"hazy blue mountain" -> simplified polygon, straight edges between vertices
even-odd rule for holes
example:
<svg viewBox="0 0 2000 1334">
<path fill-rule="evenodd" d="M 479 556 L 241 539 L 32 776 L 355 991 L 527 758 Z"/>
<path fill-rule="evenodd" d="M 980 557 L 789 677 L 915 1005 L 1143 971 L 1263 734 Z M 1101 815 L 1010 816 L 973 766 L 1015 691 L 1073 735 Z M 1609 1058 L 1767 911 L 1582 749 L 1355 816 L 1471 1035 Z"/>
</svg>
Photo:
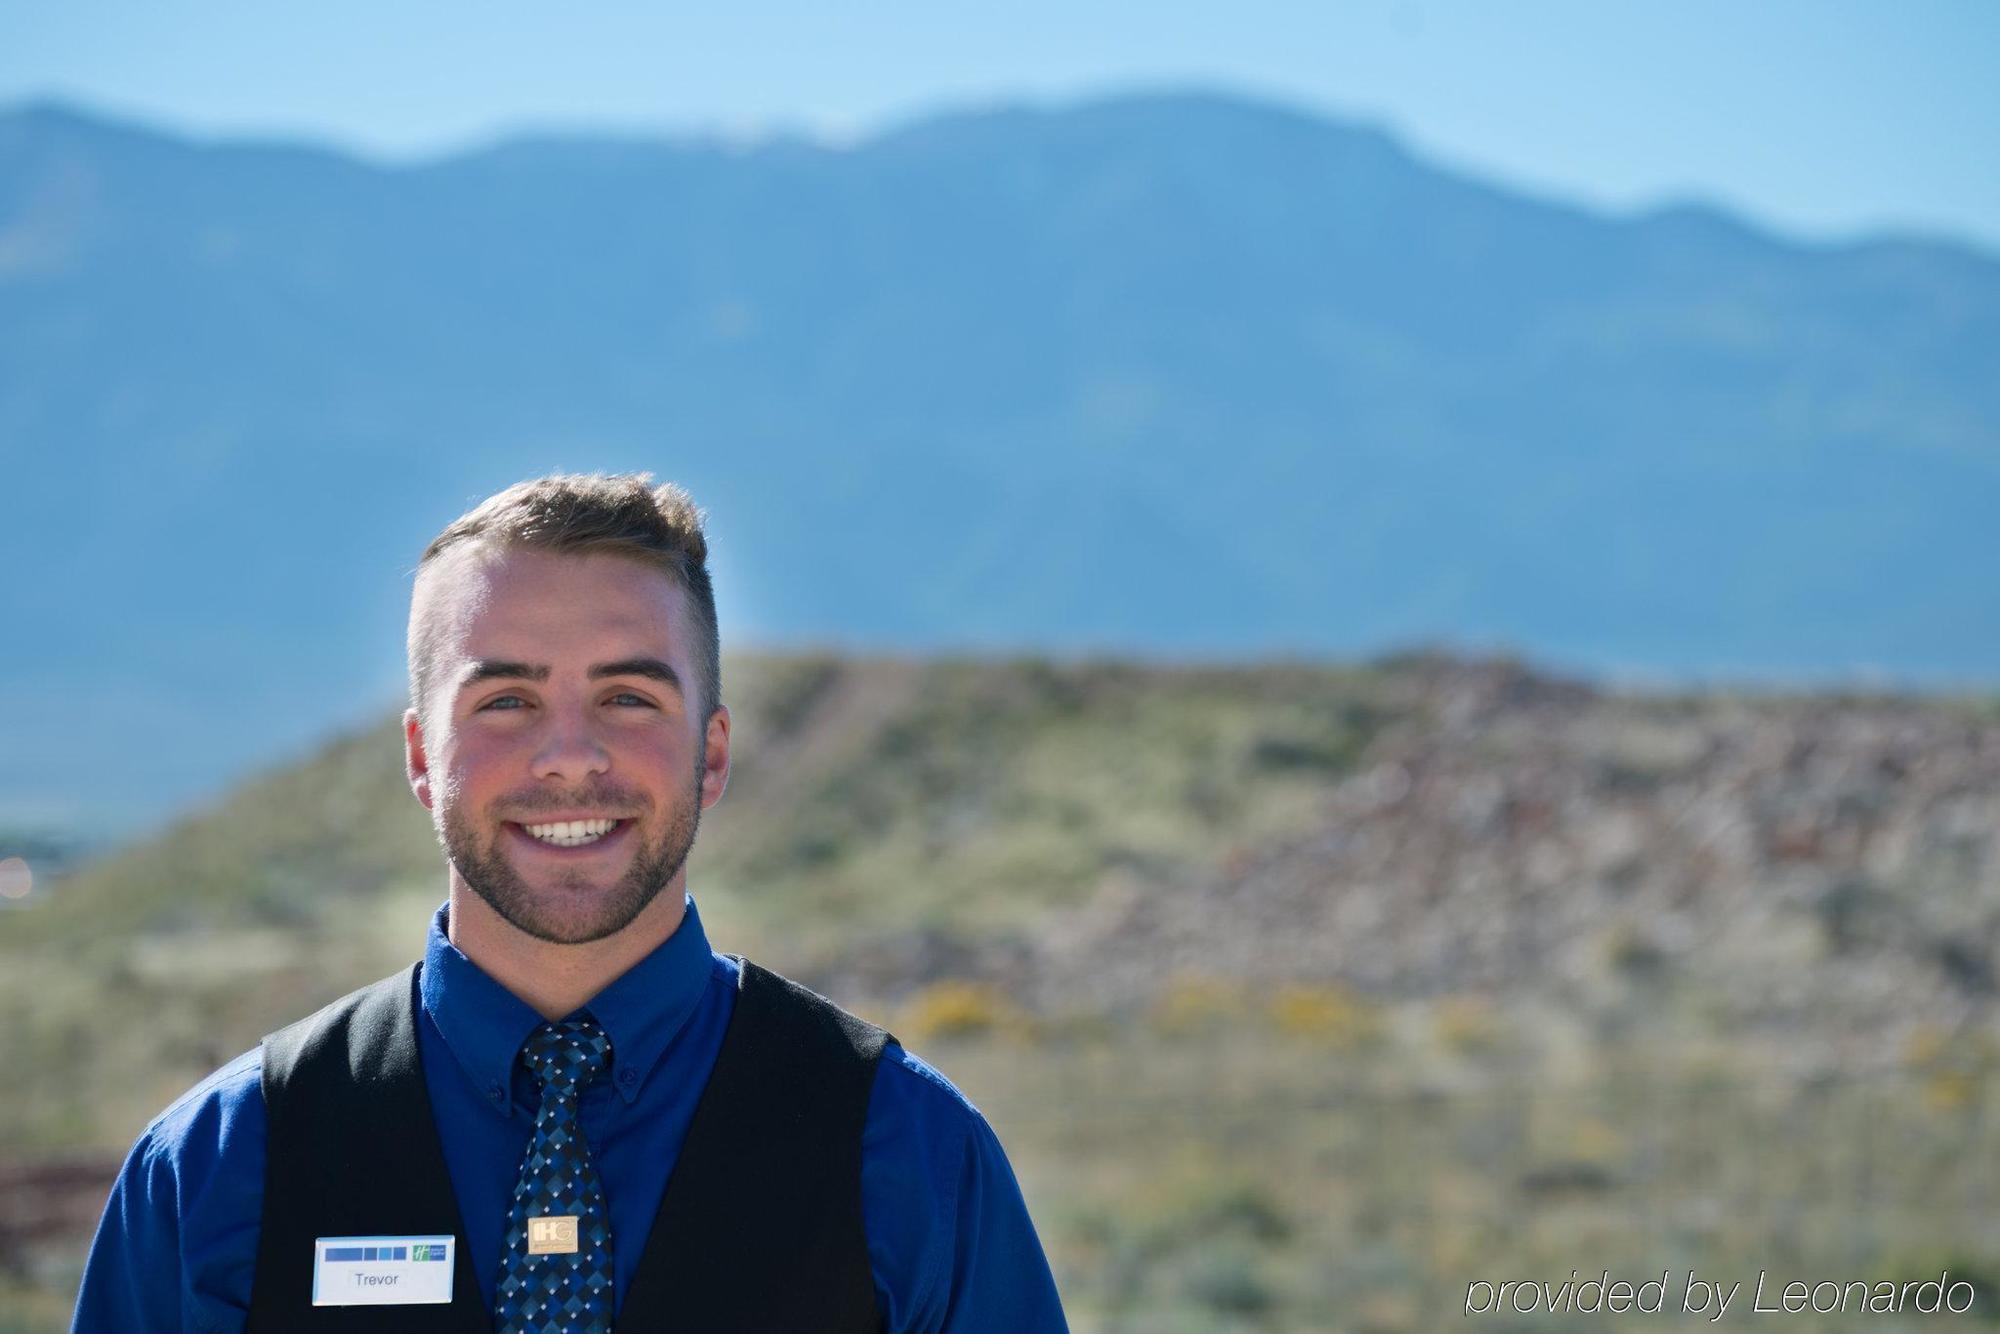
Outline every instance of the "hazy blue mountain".
<svg viewBox="0 0 2000 1334">
<path fill-rule="evenodd" d="M 113 825 L 160 812 L 395 698 L 407 574 L 428 535 L 477 496 L 533 470 L 642 467 L 688 482 L 712 512 L 728 638 L 904 647 L 1104 649 L 1151 653 L 1364 652 L 1425 639 L 1507 647 L 1572 668 L 1775 679 L 1875 671 L 1926 679 L 2000 677 L 2000 599 L 1993 587 L 2000 500 L 2000 260 L 1965 246 L 1902 240 L 1802 246 L 1699 207 L 1612 219 L 1429 167 L 1383 133 L 1220 97 L 1178 96 L 935 117 L 849 147 L 542 136 L 418 166 L 383 167 L 310 146 L 193 143 L 51 105 L 0 114 L 0 815 Z"/>
</svg>

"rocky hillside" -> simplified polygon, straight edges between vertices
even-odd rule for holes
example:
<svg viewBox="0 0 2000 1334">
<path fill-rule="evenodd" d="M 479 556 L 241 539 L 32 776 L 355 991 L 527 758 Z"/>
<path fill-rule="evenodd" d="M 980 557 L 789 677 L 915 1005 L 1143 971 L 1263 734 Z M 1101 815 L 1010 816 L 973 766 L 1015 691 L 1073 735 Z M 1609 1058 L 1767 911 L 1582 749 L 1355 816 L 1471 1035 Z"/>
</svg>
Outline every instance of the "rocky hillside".
<svg viewBox="0 0 2000 1334">
<path fill-rule="evenodd" d="M 727 799 L 704 820 L 691 880 L 715 941 L 806 979 L 935 1056 L 991 1114 L 1022 1170 L 1081 1329 L 1226 1329 L 1251 1299 L 1290 1329 L 1335 1329 L 1366 1295 L 1383 1331 L 1437 1327 L 1424 1314 L 1472 1260 L 1559 1270 L 1590 1246 L 1643 1270 L 1671 1227 L 1704 1269 L 1849 1256 L 1907 1268 L 1990 1217 L 1986 1104 L 2000 1092 L 1994 951 L 2000 907 L 2000 699 L 1627 694 L 1543 675 L 1514 663 L 1417 656 L 1352 667 L 1171 668 L 1109 662 L 734 659 L 724 670 L 740 758 Z M 0 1085 L 0 1305 L 33 1331 L 58 1330 L 116 1157 L 148 1115 L 263 1032 L 410 958 L 444 885 L 428 822 L 403 785 L 397 729 L 388 718 L 0 915 L 0 1064 L 62 1074 Z M 1810 1244 L 1766 1216 L 1772 1199 L 1801 1199 L 1860 1230 Z M 1214 1211 L 1261 1221 L 1217 1260 Z"/>
<path fill-rule="evenodd" d="M 1533 1025 L 1606 1039 L 1643 1035 L 1766 1039 L 1795 1058 L 1850 1067 L 1898 1060 L 1920 1032 L 1986 1030 L 1995 1017 L 1995 947 L 2000 944 L 2000 713 L 1993 706 L 1895 698 L 1633 697 L 1545 679 L 1506 664 L 1410 663 L 1383 680 L 1383 725 L 1307 826 L 1281 837 L 1233 844 L 1220 869 L 1155 880 L 1111 873 L 1085 905 L 1044 937 L 1035 959 L 1037 983 L 1069 1003 L 1126 1003 L 1178 971 L 1258 979 L 1266 984 L 1334 982 L 1379 999 L 1489 996 Z"/>
<path fill-rule="evenodd" d="M 1764 1045 L 1815 1066 L 1898 1061 L 1910 1043 L 1986 1030 L 1996 1018 L 1995 950 L 2000 938 L 2000 713 L 1994 699 L 1623 694 L 1541 675 L 1514 663 L 1412 656 L 1359 667 L 1158 668 L 1111 662 L 928 662 L 797 657 L 735 660 L 727 671 L 740 757 L 729 794 L 704 823 L 691 880 L 719 946 L 754 954 L 852 1003 L 890 1014 L 940 982 L 977 986 L 1040 1023 L 1140 1021 L 1194 986 L 1262 996 L 1314 986 L 1383 1012 L 1444 1001 L 1484 1007 L 1531 1051 L 1586 1049 L 1643 1038 Z M 409 958 L 444 884 L 427 820 L 403 787 L 396 729 L 386 724 L 248 785 L 212 811 L 72 876 L 32 907 L 0 916 L 0 989 L 21 1021 L 0 1032 L 9 1059 L 51 1042 L 84 1052 L 76 1081 L 8 1092 L 10 1133 L 41 1143 L 123 1139 L 136 1117 L 287 1016 Z"/>
</svg>

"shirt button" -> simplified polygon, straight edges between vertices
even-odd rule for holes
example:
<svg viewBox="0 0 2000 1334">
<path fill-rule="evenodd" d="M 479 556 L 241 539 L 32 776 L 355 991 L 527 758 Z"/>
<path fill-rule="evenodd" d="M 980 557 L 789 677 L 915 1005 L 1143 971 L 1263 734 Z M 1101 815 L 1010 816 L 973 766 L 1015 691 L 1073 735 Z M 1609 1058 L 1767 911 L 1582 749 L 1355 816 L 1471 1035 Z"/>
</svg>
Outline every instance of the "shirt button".
<svg viewBox="0 0 2000 1334">
<path fill-rule="evenodd" d="M 502 1085 L 496 1082 L 489 1085 L 488 1094 L 489 1098 L 497 1102 L 503 1099 L 505 1095 L 505 1091 Z"/>
<path fill-rule="evenodd" d="M 630 1067 L 619 1072 L 617 1077 L 619 1084 L 629 1088 L 636 1082 L 636 1074 Z"/>
</svg>

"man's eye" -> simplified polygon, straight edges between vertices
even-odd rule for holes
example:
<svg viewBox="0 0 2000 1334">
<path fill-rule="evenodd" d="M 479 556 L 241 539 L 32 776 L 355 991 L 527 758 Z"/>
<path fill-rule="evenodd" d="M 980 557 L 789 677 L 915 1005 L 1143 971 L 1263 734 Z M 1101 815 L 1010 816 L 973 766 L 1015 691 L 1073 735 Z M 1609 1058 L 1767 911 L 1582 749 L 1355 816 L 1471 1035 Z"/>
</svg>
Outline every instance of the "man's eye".
<svg viewBox="0 0 2000 1334">
<path fill-rule="evenodd" d="M 498 697 L 480 706 L 477 711 L 518 711 L 513 709 L 502 709 L 502 705 L 519 705 L 526 708 L 526 701 L 517 696 L 508 695 Z M 609 698 L 614 702 L 628 701 L 639 706 L 649 708 L 656 707 L 648 699 L 630 692 L 621 692 Z"/>
</svg>

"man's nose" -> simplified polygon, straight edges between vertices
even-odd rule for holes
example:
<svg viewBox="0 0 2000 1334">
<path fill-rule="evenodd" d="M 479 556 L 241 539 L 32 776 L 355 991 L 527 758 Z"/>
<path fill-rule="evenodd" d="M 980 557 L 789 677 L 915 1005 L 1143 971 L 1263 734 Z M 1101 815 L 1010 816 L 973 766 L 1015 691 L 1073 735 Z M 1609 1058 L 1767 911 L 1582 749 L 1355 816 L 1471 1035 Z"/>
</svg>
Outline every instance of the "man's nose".
<svg viewBox="0 0 2000 1334">
<path fill-rule="evenodd" d="M 533 760 L 535 776 L 573 780 L 589 774 L 607 772 L 610 766 L 610 754 L 597 737 L 586 714 L 567 710 L 551 710 L 551 722 L 547 733 Z"/>
</svg>

